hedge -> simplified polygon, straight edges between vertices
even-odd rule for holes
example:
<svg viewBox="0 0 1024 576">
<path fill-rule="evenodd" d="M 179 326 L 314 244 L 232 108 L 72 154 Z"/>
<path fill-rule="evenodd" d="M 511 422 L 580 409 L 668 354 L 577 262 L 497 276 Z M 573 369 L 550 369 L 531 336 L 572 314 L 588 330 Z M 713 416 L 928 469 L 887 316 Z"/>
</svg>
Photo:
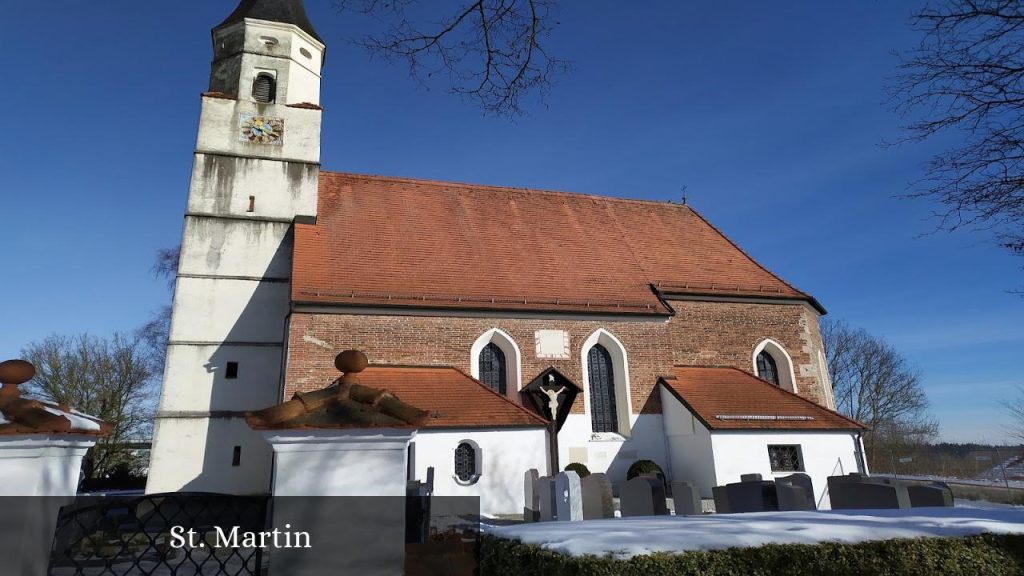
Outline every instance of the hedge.
<svg viewBox="0 0 1024 576">
<path fill-rule="evenodd" d="M 758 547 L 686 552 L 676 554 L 660 553 L 621 560 L 608 556 L 568 556 L 545 550 L 540 547 L 484 534 L 481 541 L 480 574 L 486 576 L 758 576 L 776 575 L 797 576 L 855 575 L 890 576 L 993 576 L 1024 575 L 1024 535 L 1001 535 L 987 534 L 958 538 L 933 538 L 897 539 L 849 544 L 829 542 L 818 544 L 771 544 Z"/>
</svg>

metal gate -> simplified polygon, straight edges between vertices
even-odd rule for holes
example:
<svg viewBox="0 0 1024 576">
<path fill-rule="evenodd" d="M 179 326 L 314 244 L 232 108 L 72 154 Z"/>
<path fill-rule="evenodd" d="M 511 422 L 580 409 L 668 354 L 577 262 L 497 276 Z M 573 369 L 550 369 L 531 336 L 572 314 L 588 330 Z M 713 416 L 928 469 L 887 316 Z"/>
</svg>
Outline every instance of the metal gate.
<svg viewBox="0 0 1024 576">
<path fill-rule="evenodd" d="M 229 546 L 232 530 L 240 533 L 264 531 L 267 524 L 269 496 L 238 496 L 202 493 L 169 493 L 127 497 L 83 497 L 60 510 L 51 553 L 49 576 L 260 576 L 265 574 L 263 549 Z"/>
</svg>

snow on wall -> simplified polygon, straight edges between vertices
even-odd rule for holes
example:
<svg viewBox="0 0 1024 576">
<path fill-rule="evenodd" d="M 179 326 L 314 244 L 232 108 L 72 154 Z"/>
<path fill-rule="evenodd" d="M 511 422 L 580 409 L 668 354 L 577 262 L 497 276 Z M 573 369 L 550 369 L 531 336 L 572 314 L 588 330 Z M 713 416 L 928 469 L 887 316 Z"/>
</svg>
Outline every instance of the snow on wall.
<svg viewBox="0 0 1024 576">
<path fill-rule="evenodd" d="M 827 509 L 831 507 L 827 495 L 827 476 L 841 475 L 857 471 L 856 447 L 858 438 L 855 433 L 848 432 L 782 431 L 717 431 L 710 434 L 714 455 L 716 481 L 720 485 L 739 482 L 742 474 L 759 473 L 767 480 L 789 475 L 793 472 L 772 472 L 768 452 L 768 445 L 799 445 L 805 473 L 811 476 L 815 492 L 815 499 L 820 509 Z"/>
<path fill-rule="evenodd" d="M 425 481 L 428 467 L 435 468 L 434 494 L 440 496 L 479 496 L 481 500 L 481 511 L 488 514 L 521 514 L 524 506 L 524 473 L 534 467 L 542 476 L 548 474 L 547 440 L 545 430 L 539 428 L 525 429 L 456 430 L 435 431 L 427 429 L 420 431 L 413 441 L 416 479 Z M 457 446 L 467 439 L 479 446 L 480 476 L 476 483 L 468 485 L 461 484 L 456 478 L 454 468 L 454 453 Z"/>
</svg>

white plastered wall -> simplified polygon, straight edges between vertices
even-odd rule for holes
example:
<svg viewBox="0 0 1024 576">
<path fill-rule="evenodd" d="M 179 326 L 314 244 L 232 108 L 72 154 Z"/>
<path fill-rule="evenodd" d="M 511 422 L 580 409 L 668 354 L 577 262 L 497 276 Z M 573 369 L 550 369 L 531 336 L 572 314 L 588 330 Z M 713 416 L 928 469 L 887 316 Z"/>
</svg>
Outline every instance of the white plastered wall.
<svg viewBox="0 0 1024 576">
<path fill-rule="evenodd" d="M 158 419 L 156 433 L 162 441 L 160 449 L 152 451 L 147 493 L 158 493 L 178 491 L 209 492 L 236 494 L 266 494 L 270 488 L 271 468 L 271 450 L 269 445 L 240 418 L 175 418 Z M 238 466 L 233 465 L 235 445 L 241 448 Z"/>
<path fill-rule="evenodd" d="M 711 435 L 707 428 L 663 386 L 659 386 L 672 479 L 689 482 L 696 486 L 703 498 L 712 498 L 712 488 L 716 485 L 715 464 Z"/>
<path fill-rule="evenodd" d="M 74 496 L 77 492 L 82 460 L 86 453 L 96 442 L 96 437 L 83 435 L 13 435 L 0 437 L 0 496 Z"/>
<path fill-rule="evenodd" d="M 276 454 L 273 495 L 280 496 L 405 496 L 407 484 L 406 461 L 408 443 L 417 436 L 414 430 L 379 429 L 375 430 L 317 430 L 269 431 L 261 433 Z"/>
<path fill-rule="evenodd" d="M 857 471 L 856 451 L 859 446 L 856 432 L 774 431 L 732 432 L 718 431 L 711 434 L 715 465 L 715 474 L 718 485 L 739 482 L 742 474 L 759 473 L 767 480 L 788 475 L 792 472 L 772 472 L 768 452 L 768 445 L 799 445 L 804 472 L 811 477 L 815 492 L 815 499 L 820 509 L 827 509 L 831 507 L 827 495 L 827 477 L 835 475 L 841 475 Z"/>
<path fill-rule="evenodd" d="M 434 494 L 440 496 L 476 496 L 481 498 L 481 511 L 490 514 L 521 514 L 524 506 L 524 473 L 534 467 L 542 475 L 548 474 L 547 439 L 545 430 L 541 428 L 510 429 L 421 430 L 414 441 L 416 479 L 426 481 L 428 467 L 435 467 Z M 474 484 L 462 485 L 455 476 L 454 455 L 457 445 L 468 440 L 478 447 L 478 466 L 481 474 Z"/>
</svg>

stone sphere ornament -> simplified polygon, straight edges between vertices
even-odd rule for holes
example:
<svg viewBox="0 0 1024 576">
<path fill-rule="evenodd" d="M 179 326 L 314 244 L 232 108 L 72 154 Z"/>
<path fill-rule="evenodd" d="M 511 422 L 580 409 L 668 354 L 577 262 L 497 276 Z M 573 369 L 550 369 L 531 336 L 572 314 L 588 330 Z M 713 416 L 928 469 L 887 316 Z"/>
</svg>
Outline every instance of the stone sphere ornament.
<svg viewBox="0 0 1024 576">
<path fill-rule="evenodd" d="M 361 372 L 367 368 L 368 364 L 368 359 L 365 353 L 358 350 L 346 350 L 337 355 L 335 361 L 335 365 L 338 370 L 344 374 L 357 373 Z"/>
<path fill-rule="evenodd" d="M 0 363 L 0 384 L 20 385 L 32 379 L 36 372 L 34 365 L 29 362 L 22 360 L 8 360 Z"/>
</svg>

